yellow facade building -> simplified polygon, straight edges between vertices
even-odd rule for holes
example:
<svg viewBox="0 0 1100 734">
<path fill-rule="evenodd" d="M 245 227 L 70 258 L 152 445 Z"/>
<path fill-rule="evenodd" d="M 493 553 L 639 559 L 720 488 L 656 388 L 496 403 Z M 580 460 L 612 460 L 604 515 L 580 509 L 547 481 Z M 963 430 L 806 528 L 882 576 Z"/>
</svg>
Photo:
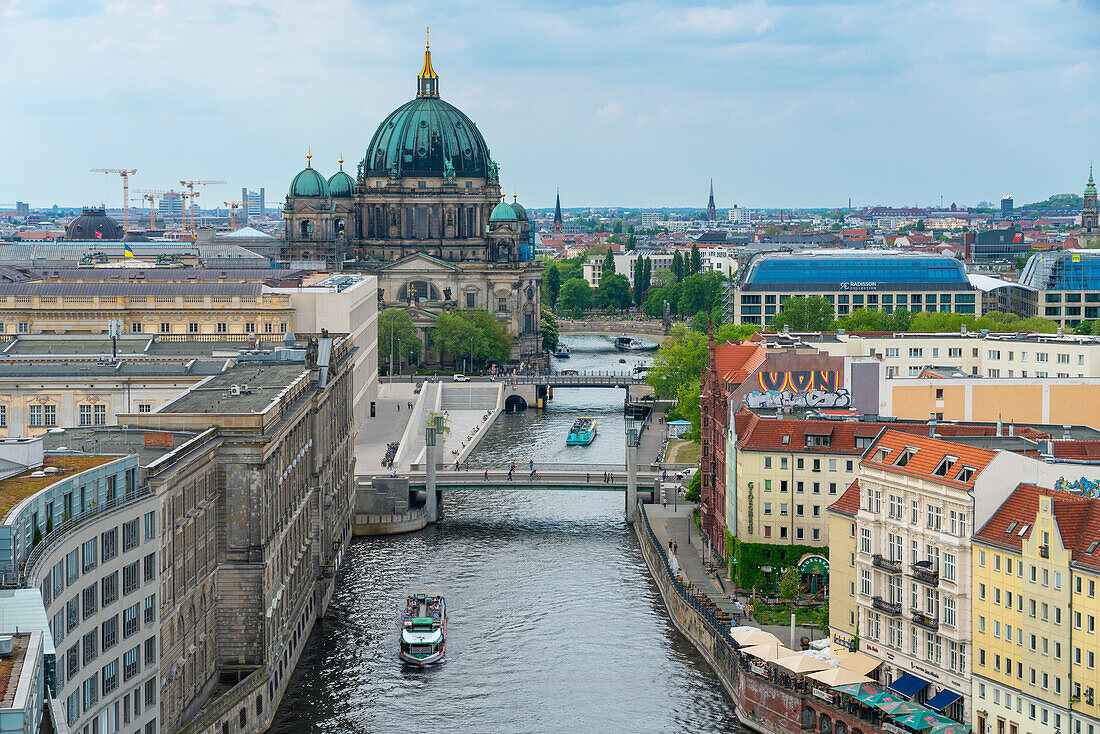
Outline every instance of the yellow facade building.
<svg viewBox="0 0 1100 734">
<path fill-rule="evenodd" d="M 858 634 L 858 611 L 856 606 L 857 580 L 856 560 L 857 534 L 856 516 L 860 505 L 860 483 L 856 479 L 828 509 L 830 563 L 829 624 L 832 643 L 842 648 L 849 647 Z"/>
<path fill-rule="evenodd" d="M 973 538 L 972 573 L 974 658 L 972 684 L 975 731 L 999 734 L 1045 734 L 1049 733 L 1096 734 L 1100 729 L 1100 676 L 1095 665 L 1100 652 L 1096 622 L 1100 612 L 1096 591 L 1100 576 L 1100 499 L 1021 483 Z"/>
</svg>

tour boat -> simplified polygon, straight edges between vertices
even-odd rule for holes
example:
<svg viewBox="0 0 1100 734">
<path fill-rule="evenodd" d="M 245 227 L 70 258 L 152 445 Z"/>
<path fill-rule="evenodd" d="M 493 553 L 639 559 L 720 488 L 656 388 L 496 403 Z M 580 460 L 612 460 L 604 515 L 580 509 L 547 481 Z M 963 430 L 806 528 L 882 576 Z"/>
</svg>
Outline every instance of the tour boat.
<svg viewBox="0 0 1100 734">
<path fill-rule="evenodd" d="M 597 430 L 597 423 L 595 419 L 590 417 L 584 417 L 576 419 L 569 431 L 566 442 L 567 445 L 590 445 L 596 436 Z"/>
<path fill-rule="evenodd" d="M 561 359 L 568 358 L 572 357 L 570 351 L 567 345 L 563 343 L 559 343 L 556 350 L 553 355 L 555 357 Z"/>
<path fill-rule="evenodd" d="M 422 667 L 439 661 L 444 656 L 446 627 L 446 605 L 442 592 L 427 591 L 409 592 L 403 620 L 399 648 L 399 657 L 405 662 Z"/>
<path fill-rule="evenodd" d="M 629 336 L 624 336 L 615 337 L 614 344 L 616 349 L 628 351 L 651 351 L 657 348 L 657 343 L 650 344 L 639 340 Z"/>
</svg>

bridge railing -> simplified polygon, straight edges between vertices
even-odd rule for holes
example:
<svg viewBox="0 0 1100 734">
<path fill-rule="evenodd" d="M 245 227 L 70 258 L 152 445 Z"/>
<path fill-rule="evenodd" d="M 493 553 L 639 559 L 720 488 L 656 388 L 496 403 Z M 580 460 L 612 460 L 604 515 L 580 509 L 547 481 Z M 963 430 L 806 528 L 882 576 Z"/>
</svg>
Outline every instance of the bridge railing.
<svg viewBox="0 0 1100 734">
<path fill-rule="evenodd" d="M 468 375 L 470 382 L 512 384 L 544 384 L 551 383 L 555 385 L 574 384 L 589 384 L 594 381 L 611 385 L 642 384 L 646 381 L 644 376 L 636 375 L 629 371 L 613 370 L 579 370 L 577 375 L 564 375 L 558 372 L 509 375 L 496 375 L 491 377 L 486 375 Z M 381 382 L 396 383 L 408 383 L 429 380 L 440 382 L 453 382 L 449 376 L 394 375 L 380 377 Z"/>
<path fill-rule="evenodd" d="M 540 473 L 556 473 L 574 475 L 589 473 L 615 472 L 622 473 L 626 471 L 625 464 L 580 464 L 535 462 L 533 469 Z M 491 476 L 506 475 L 511 467 L 511 462 L 459 462 L 459 469 L 455 471 L 455 462 L 437 464 L 437 472 L 452 475 L 482 475 L 488 470 Z M 531 463 L 516 461 L 515 474 L 528 473 L 532 470 Z M 424 464 L 414 464 L 410 467 L 413 473 L 423 473 Z"/>
</svg>

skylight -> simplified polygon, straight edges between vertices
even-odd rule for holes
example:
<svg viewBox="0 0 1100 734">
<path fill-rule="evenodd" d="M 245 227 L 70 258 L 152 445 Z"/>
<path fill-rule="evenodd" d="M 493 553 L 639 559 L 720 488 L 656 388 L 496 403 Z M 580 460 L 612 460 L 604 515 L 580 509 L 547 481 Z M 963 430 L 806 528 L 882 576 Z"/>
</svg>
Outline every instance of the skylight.
<svg viewBox="0 0 1100 734">
<path fill-rule="evenodd" d="M 1018 521 L 1012 521 L 1008 526 L 1006 530 L 1006 534 L 1010 534 L 1014 531 L 1018 524 Z"/>
<path fill-rule="evenodd" d="M 1026 533 L 1030 527 L 1030 524 L 1023 524 L 1017 534 L 1019 537 L 1023 537 Z"/>
<path fill-rule="evenodd" d="M 1093 540 L 1087 550 L 1087 554 L 1093 554 L 1096 549 L 1099 544 L 1100 546 L 1100 540 Z"/>
</svg>

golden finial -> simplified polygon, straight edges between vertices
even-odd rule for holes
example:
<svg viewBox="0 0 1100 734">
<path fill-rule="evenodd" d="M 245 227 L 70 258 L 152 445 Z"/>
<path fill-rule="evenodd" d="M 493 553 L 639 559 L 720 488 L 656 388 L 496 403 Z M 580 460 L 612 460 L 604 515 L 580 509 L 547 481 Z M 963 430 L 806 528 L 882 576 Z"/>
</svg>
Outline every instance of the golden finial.
<svg viewBox="0 0 1100 734">
<path fill-rule="evenodd" d="M 307 148 L 307 167 L 311 167 L 311 160 L 312 156 L 310 148 Z"/>
<path fill-rule="evenodd" d="M 339 158 L 338 160 L 339 164 L 339 168 L 342 172 L 342 165 L 344 161 L 344 160 L 341 153 Z"/>
<path fill-rule="evenodd" d="M 513 196 L 514 202 L 518 201 L 518 193 L 514 193 Z"/>
<path fill-rule="evenodd" d="M 430 49 L 430 27 L 426 27 L 426 49 Z"/>
<path fill-rule="evenodd" d="M 418 77 L 418 96 L 438 97 L 438 92 L 437 83 L 438 77 L 431 65 L 431 56 L 428 30 L 426 27 L 426 44 L 424 65 Z"/>
</svg>

